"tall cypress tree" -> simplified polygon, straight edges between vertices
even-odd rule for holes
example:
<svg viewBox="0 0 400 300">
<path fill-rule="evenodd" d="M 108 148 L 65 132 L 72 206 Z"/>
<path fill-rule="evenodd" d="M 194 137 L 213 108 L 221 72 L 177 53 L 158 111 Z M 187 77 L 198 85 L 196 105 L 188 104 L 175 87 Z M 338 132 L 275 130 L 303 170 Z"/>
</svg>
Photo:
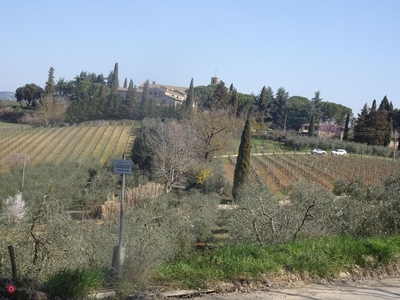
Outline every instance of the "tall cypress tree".
<svg viewBox="0 0 400 300">
<path fill-rule="evenodd" d="M 186 101 L 185 103 L 187 108 L 190 110 L 192 110 L 193 106 L 194 96 L 194 90 L 193 79 L 192 77 L 190 84 L 187 94 Z"/>
<path fill-rule="evenodd" d="M 111 94 L 118 94 L 119 81 L 118 78 L 118 63 L 115 63 L 113 75 L 111 85 Z"/>
<path fill-rule="evenodd" d="M 127 82 L 127 78 L 125 78 L 123 87 L 126 88 L 128 87 Z"/>
<path fill-rule="evenodd" d="M 344 136 L 343 138 L 346 142 L 348 139 L 349 129 L 350 113 L 348 110 L 346 118 L 344 132 Z"/>
<path fill-rule="evenodd" d="M 312 136 L 314 135 L 315 119 L 315 113 L 313 110 L 310 123 L 309 131 L 309 135 Z"/>
<path fill-rule="evenodd" d="M 251 144 L 251 132 L 249 116 L 246 121 L 244 129 L 242 133 L 240 145 L 236 164 L 234 172 L 233 192 L 232 193 L 234 199 L 237 200 L 238 193 L 238 189 L 247 181 L 250 173 L 250 166 Z"/>
<path fill-rule="evenodd" d="M 133 80 L 131 79 L 129 84 L 127 93 L 125 101 L 126 103 L 127 114 L 129 118 L 133 118 L 138 117 L 137 111 L 138 107 L 138 101 L 136 92 L 136 88 L 133 83 Z"/>
<path fill-rule="evenodd" d="M 146 80 L 146 81 L 143 88 L 140 106 L 140 111 L 141 119 L 142 119 L 147 116 L 149 116 L 149 106 L 151 105 L 149 95 L 149 80 Z"/>
</svg>

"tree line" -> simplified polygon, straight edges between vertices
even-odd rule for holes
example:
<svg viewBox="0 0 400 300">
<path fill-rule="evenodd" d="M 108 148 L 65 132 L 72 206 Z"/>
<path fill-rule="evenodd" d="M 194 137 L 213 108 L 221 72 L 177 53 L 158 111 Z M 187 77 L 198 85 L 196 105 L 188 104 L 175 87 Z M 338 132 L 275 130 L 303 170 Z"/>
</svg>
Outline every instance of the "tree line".
<svg viewBox="0 0 400 300">
<path fill-rule="evenodd" d="M 392 131 L 400 129 L 400 113 L 385 96 L 378 108 L 375 100 L 370 108 L 366 103 L 356 119 L 351 109 L 343 105 L 325 101 L 321 97 L 321 92 L 317 90 L 311 99 L 301 96 L 290 96 L 284 87 L 279 87 L 275 93 L 270 86 L 263 86 L 258 95 L 239 93 L 232 83 L 228 88 L 223 80 L 207 86 L 194 86 L 193 78 L 191 79 L 184 105 L 173 106 L 164 104 L 154 103 L 153 99 L 149 94 L 149 79 L 144 83 L 141 97 L 137 93 L 137 87 L 132 81 L 125 78 L 123 86 L 126 90 L 126 96 L 122 97 L 119 91 L 118 62 L 106 78 L 103 74 L 82 72 L 69 82 L 62 77 L 55 83 L 54 76 L 54 68 L 50 68 L 47 81 L 44 89 L 35 84 L 31 83 L 17 89 L 15 94 L 18 102 L 25 102 L 27 107 L 35 108 L 39 113 L 39 118 L 33 114 L 26 114 L 23 121 L 45 125 L 63 122 L 79 122 L 100 119 L 129 119 L 142 120 L 146 118 L 176 119 L 181 120 L 201 111 L 222 109 L 228 111 L 230 116 L 241 118 L 249 112 L 253 120 L 252 126 L 253 130 L 265 130 L 270 129 L 298 131 L 302 124 L 309 124 L 311 135 L 315 125 L 325 122 L 342 127 L 345 132 L 344 139 L 367 144 L 387 146 L 392 139 Z"/>
</svg>

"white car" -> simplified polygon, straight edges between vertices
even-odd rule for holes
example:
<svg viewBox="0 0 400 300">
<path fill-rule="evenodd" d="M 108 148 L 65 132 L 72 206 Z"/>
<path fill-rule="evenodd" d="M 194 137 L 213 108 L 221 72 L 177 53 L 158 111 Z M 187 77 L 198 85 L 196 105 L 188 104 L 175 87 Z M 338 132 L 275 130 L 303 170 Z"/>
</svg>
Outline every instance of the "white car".
<svg viewBox="0 0 400 300">
<path fill-rule="evenodd" d="M 322 155 L 327 154 L 326 151 L 323 150 L 319 148 L 315 148 L 310 151 L 311 154 L 315 154 Z"/>
<path fill-rule="evenodd" d="M 332 151 L 331 150 L 331 155 L 336 155 L 343 156 L 347 155 L 347 154 L 346 150 L 342 149 L 336 149 Z"/>
</svg>

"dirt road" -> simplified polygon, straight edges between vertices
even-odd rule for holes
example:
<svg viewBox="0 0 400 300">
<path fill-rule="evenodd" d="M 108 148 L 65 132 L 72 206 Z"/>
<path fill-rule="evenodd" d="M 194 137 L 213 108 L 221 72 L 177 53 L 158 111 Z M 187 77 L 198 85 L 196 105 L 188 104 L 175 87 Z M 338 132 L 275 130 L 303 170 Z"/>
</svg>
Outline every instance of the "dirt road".
<svg viewBox="0 0 400 300">
<path fill-rule="evenodd" d="M 291 287 L 279 289 L 266 289 L 261 291 L 245 293 L 219 294 L 211 294 L 203 295 L 194 298 L 200 300 L 301 300 L 329 300 L 349 300 L 396 299 L 400 299 L 400 277 L 387 277 L 380 279 L 371 279 L 352 281 L 333 284 L 317 284 Z"/>
</svg>

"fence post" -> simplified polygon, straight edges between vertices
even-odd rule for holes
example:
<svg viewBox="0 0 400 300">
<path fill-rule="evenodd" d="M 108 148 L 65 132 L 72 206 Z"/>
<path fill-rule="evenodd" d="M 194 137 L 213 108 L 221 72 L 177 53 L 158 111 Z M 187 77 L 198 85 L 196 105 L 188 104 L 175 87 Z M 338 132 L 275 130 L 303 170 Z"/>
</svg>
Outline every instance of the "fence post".
<svg viewBox="0 0 400 300">
<path fill-rule="evenodd" d="M 9 245 L 8 248 L 11 262 L 12 276 L 13 281 L 15 282 L 16 278 L 17 278 L 17 274 L 15 258 L 14 249 L 12 245 Z"/>
</svg>

